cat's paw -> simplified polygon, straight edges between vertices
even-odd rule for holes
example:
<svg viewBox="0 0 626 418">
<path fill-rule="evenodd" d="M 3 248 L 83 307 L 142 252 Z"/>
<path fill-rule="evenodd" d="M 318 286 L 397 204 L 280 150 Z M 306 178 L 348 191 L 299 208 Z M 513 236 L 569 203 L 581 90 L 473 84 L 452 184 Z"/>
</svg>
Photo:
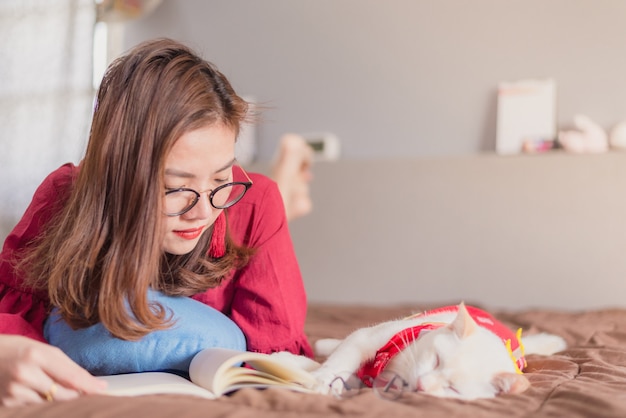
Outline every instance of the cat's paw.
<svg viewBox="0 0 626 418">
<path fill-rule="evenodd" d="M 352 373 L 347 372 L 339 373 L 323 366 L 318 369 L 310 373 L 317 379 L 317 384 L 314 388 L 316 392 L 323 394 L 331 394 L 337 396 L 341 396 L 342 394 L 355 388 L 353 383 L 354 377 Z"/>
<path fill-rule="evenodd" d="M 339 345 L 343 341 L 339 339 L 327 338 L 323 338 L 325 339 L 320 339 L 316 341 L 314 347 L 314 351 L 317 356 L 326 357 L 330 355 Z"/>
<path fill-rule="evenodd" d="M 563 338 L 557 335 L 546 333 L 540 333 L 538 334 L 530 335 L 523 338 L 523 342 L 526 354 L 551 355 L 564 350 L 567 348 L 567 343 Z"/>
</svg>

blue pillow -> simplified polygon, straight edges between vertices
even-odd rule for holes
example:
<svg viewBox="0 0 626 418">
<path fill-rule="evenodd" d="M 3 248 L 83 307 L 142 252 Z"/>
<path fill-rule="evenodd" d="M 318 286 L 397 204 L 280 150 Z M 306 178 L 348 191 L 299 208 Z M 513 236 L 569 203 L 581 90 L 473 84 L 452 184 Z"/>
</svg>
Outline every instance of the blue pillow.
<svg viewBox="0 0 626 418">
<path fill-rule="evenodd" d="M 148 296 L 151 301 L 157 301 L 167 310 L 171 311 L 175 324 L 169 329 L 151 332 L 138 341 L 126 341 L 112 336 L 101 323 L 83 329 L 73 330 L 60 316 L 55 308 L 44 324 L 44 337 L 53 345 L 58 347 L 77 363 L 95 375 L 105 375 L 151 371 L 174 371 L 186 374 L 193 356 L 204 348 L 213 347 L 229 348 L 242 351 L 246 350 L 246 342 L 243 333 L 233 321 L 215 309 L 188 297 L 174 297 L 150 290 Z"/>
</svg>

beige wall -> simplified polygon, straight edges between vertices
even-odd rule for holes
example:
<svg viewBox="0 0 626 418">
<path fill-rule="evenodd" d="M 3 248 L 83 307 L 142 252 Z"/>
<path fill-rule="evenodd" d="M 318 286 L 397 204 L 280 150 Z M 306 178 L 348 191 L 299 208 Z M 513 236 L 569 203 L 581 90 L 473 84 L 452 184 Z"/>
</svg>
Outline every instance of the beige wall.
<svg viewBox="0 0 626 418">
<path fill-rule="evenodd" d="M 626 154 L 614 153 L 596 156 L 577 156 L 557 153 L 552 155 L 505 157 L 490 155 L 440 159 L 415 158 L 317 164 L 312 189 L 315 205 L 312 215 L 292 222 L 292 231 L 310 299 L 316 301 L 350 303 L 446 302 L 463 300 L 501 307 L 520 307 L 541 306 L 574 309 L 626 305 Z"/>
<path fill-rule="evenodd" d="M 616 153 L 599 156 L 548 155 L 501 158 L 484 152 L 494 149 L 496 112 L 495 87 L 500 80 L 553 76 L 558 84 L 558 123 L 565 128 L 575 113 L 586 113 L 607 129 L 626 118 L 626 24 L 626 0 L 303 0 L 165 0 L 153 14 L 126 24 L 125 47 L 151 37 L 168 36 L 190 43 L 227 74 L 239 92 L 256 97 L 269 106 L 258 131 L 262 161 L 273 156 L 276 142 L 282 132 L 332 131 L 341 139 L 344 153 L 341 162 L 316 164 L 313 187 L 314 213 L 291 224 L 293 236 L 311 300 L 345 302 L 475 301 L 500 306 L 547 306 L 577 308 L 623 304 L 626 272 L 626 156 Z M 13 224 L 12 217 L 0 231 L 6 233 Z"/>
<path fill-rule="evenodd" d="M 240 0 L 165 0 L 154 13 L 127 25 L 126 47 L 155 36 L 170 36 L 190 43 L 224 70 L 240 93 L 254 97 L 268 105 L 264 122 L 258 129 L 261 159 L 272 157 L 279 135 L 285 131 L 306 132 L 332 131 L 342 142 L 345 159 L 391 158 L 473 154 L 495 149 L 496 117 L 496 85 L 502 80 L 553 77 L 557 86 L 559 126 L 570 126 L 575 113 L 585 113 L 607 129 L 626 118 L 626 1 L 620 0 Z"/>
<path fill-rule="evenodd" d="M 229 76 L 238 91 L 268 104 L 264 123 L 257 129 L 262 161 L 273 156 L 277 138 L 284 132 L 332 131 L 342 140 L 343 161 L 317 164 L 312 188 L 315 205 L 314 213 L 291 224 L 293 235 L 311 301 L 386 303 L 421 301 L 473 301 L 500 306 L 549 306 L 573 309 L 622 304 L 626 289 L 626 155 L 576 156 L 562 154 L 502 158 L 488 153 L 495 148 L 496 116 L 495 90 L 498 82 L 530 77 L 554 77 L 557 87 L 559 128 L 569 127 L 575 113 L 586 113 L 606 129 L 626 118 L 626 25 L 626 2 L 622 0 L 384 0 L 262 0 L 166 1 L 151 15 L 126 25 L 126 47 L 155 36 L 169 36 L 192 44 Z"/>
</svg>

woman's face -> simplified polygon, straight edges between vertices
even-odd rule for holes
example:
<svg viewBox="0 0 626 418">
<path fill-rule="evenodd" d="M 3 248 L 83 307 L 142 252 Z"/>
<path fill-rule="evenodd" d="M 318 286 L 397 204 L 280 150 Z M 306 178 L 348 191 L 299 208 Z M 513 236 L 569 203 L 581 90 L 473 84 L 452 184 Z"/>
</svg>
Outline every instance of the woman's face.
<svg viewBox="0 0 626 418">
<path fill-rule="evenodd" d="M 235 131 L 221 124 L 216 124 L 187 132 L 177 140 L 167 157 L 165 165 L 165 185 L 166 189 L 187 188 L 193 189 L 202 194 L 200 199 L 192 209 L 179 216 L 163 216 L 165 235 L 163 242 L 163 250 L 168 253 L 179 255 L 188 253 L 194 249 L 203 233 L 212 225 L 222 210 L 215 209 L 210 203 L 208 196 L 211 190 L 221 185 L 232 181 L 232 168 L 234 163 Z"/>
</svg>

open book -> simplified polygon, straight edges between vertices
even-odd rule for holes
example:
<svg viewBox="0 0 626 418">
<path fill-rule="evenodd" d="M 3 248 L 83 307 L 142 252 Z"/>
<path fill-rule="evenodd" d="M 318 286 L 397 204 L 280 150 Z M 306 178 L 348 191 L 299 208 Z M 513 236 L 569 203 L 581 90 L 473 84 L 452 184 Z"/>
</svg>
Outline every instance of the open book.
<svg viewBox="0 0 626 418">
<path fill-rule="evenodd" d="M 303 369 L 289 365 L 267 354 L 237 351 L 228 349 L 216 348 L 208 348 L 195 355 L 191 363 L 189 372 L 190 380 L 172 373 L 162 372 L 150 372 L 115 375 L 100 377 L 108 382 L 107 395 L 132 396 L 163 393 L 186 394 L 199 396 L 207 398 L 215 398 L 239 389 L 247 387 L 261 388 L 280 387 L 302 392 L 314 392 L 313 388 L 316 383 L 315 378 Z"/>
</svg>

